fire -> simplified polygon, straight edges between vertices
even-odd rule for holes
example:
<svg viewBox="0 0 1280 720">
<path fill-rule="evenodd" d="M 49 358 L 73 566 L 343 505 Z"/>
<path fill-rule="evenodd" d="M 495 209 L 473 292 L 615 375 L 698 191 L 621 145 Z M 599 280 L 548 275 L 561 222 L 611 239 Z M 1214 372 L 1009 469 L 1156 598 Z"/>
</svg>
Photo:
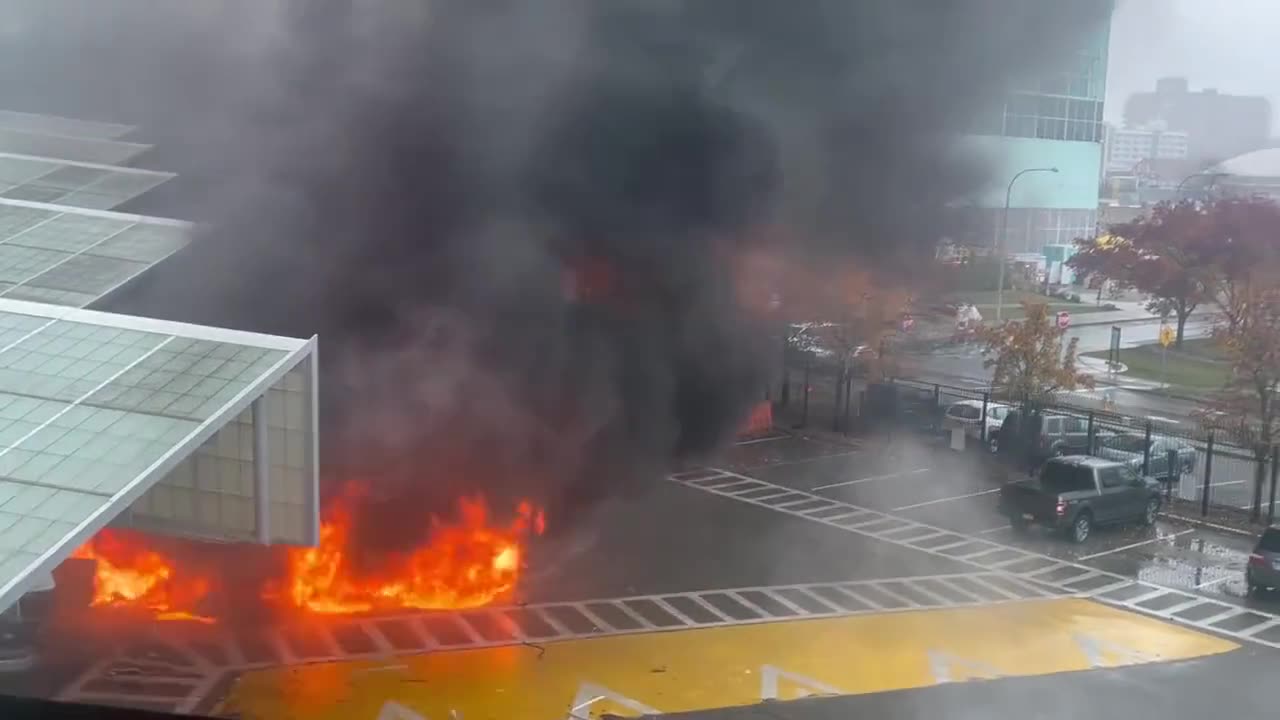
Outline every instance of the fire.
<svg viewBox="0 0 1280 720">
<path fill-rule="evenodd" d="M 376 571 L 362 572 L 353 567 L 351 538 L 352 518 L 347 501 L 335 505 L 322 525 L 318 547 L 290 550 L 287 586 L 288 600 L 297 607 L 321 614 L 354 613 L 400 608 L 433 609 L 456 609 L 483 606 L 513 591 L 522 566 L 524 542 L 530 532 L 541 534 L 545 526 L 544 514 L 525 501 L 519 504 L 513 521 L 504 527 L 491 525 L 488 506 L 481 496 L 459 500 L 459 520 L 449 524 L 431 516 L 425 543 L 411 550 L 391 557 Z"/>
<path fill-rule="evenodd" d="M 71 557 L 96 561 L 92 607 L 126 607 L 150 611 L 158 620 L 182 620 L 211 623 L 213 619 L 199 614 L 195 610 L 208 593 L 211 585 L 208 578 L 177 571 L 173 559 L 147 546 L 142 536 L 124 531 L 107 529 L 100 532 L 92 540 L 75 551 Z"/>
<path fill-rule="evenodd" d="M 487 502 L 480 496 L 459 500 L 456 520 L 446 521 L 424 514 L 425 538 L 416 547 L 380 558 L 376 568 L 359 567 L 352 559 L 361 549 L 353 535 L 353 510 L 362 498 L 363 490 L 354 484 L 329 508 L 320 529 L 320 543 L 314 548 L 283 548 L 283 575 L 261 581 L 261 599 L 271 606 L 324 614 L 342 614 L 401 609 L 456 609 L 483 606 L 512 592 L 523 567 L 525 543 L 530 534 L 541 534 L 545 528 L 545 515 L 530 503 L 520 501 L 509 524 L 493 524 Z M 197 544 L 179 545 L 171 538 L 157 539 L 136 532 L 106 529 L 76 551 L 71 557 L 96 561 L 92 606 L 142 611 L 161 621 L 215 622 L 204 607 L 215 588 L 233 591 L 237 582 L 222 577 L 229 568 L 211 563 L 217 558 Z M 160 544 L 173 545 L 168 553 Z"/>
</svg>

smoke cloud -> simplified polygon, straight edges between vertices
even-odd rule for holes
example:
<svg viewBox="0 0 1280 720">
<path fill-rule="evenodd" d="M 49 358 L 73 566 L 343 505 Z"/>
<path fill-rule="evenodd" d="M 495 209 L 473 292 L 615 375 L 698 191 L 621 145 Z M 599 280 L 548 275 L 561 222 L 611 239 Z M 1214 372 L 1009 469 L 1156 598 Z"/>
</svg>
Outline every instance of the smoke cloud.
<svg viewBox="0 0 1280 720">
<path fill-rule="evenodd" d="M 589 0 L 413 2 L 394 0 L 265 0 L 187 3 L 152 0 L 5 0 L 15 17 L 3 77 L 13 108 L 140 123 L 161 149 L 143 161 L 183 173 L 179 185 L 130 209 L 210 222 L 191 248 L 112 301 L 110 309 L 284 334 L 321 336 L 324 461 L 336 477 L 371 477 L 386 491 L 383 511 L 446 500 L 467 489 L 534 497 L 561 511 L 633 487 L 679 458 L 710 452 L 733 433 L 750 403 L 762 397 L 769 326 L 740 306 L 732 270 L 736 258 L 764 243 L 798 262 L 853 262 L 895 273 L 945 233 L 944 205 L 980 183 L 982 170 L 951 158 L 948 139 L 994 108 L 1009 83 L 1073 52 L 1081 34 L 1105 20 L 1110 0 L 831 0 Z"/>
</svg>

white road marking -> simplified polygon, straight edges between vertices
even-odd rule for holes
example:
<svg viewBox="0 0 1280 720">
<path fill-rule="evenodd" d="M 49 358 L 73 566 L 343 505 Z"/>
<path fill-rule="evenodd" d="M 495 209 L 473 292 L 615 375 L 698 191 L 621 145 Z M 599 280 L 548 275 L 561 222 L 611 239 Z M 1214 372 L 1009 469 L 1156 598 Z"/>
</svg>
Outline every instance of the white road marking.
<svg viewBox="0 0 1280 720">
<path fill-rule="evenodd" d="M 1130 549 L 1153 543 L 1172 539 L 1195 531 L 1192 529 L 1187 529 L 1168 535 L 1159 536 L 1146 540 L 1133 543 L 1108 550 L 1084 556 L 1077 557 L 1077 561 L 1083 561 Z"/>
<path fill-rule="evenodd" d="M 808 491 L 813 492 L 864 483 L 929 472 L 930 468 L 919 468 L 912 470 L 899 472 L 883 475 L 869 477 L 817 486 Z"/>
<path fill-rule="evenodd" d="M 1194 589 L 1201 589 L 1221 583 L 1234 578 L 1236 575 L 1227 575 L 1216 579 L 1204 582 L 1194 586 Z"/>
<path fill-rule="evenodd" d="M 988 534 L 1010 529 L 1013 527 L 1008 524 L 1000 526 L 979 531 L 978 530 L 978 534 Z"/>
<path fill-rule="evenodd" d="M 741 446 L 774 441 L 791 437 L 788 435 L 777 435 L 742 441 L 732 443 L 736 446 Z"/>
<path fill-rule="evenodd" d="M 781 466 L 810 463 L 829 459 L 833 458 L 844 457 L 862 452 L 861 448 L 848 451 L 795 460 L 774 462 L 751 467 L 750 469 L 764 469 Z"/>
<path fill-rule="evenodd" d="M 890 510 L 894 512 L 922 507 L 957 500 L 981 496 L 999 492 L 1000 488 L 990 489 L 958 496 L 948 497 L 923 502 L 904 506 L 896 507 Z"/>
</svg>

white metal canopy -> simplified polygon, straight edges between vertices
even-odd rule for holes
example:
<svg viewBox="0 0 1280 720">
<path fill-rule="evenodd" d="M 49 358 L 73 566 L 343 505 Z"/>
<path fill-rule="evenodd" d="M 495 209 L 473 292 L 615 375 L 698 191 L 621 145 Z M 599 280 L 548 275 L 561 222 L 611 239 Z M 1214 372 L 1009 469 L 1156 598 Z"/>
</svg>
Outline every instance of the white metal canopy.
<svg viewBox="0 0 1280 720">
<path fill-rule="evenodd" d="M 80 545 L 173 472 L 189 456 L 240 415 L 250 413 L 262 439 L 253 443 L 254 467 L 248 502 L 260 504 L 253 536 L 262 541 L 316 542 L 318 513 L 315 465 L 314 341 L 270 336 L 0 298 L 0 612 Z M 269 490 L 289 460 L 268 461 L 271 423 L 264 396 L 301 368 L 310 381 L 304 389 L 306 411 L 300 423 L 305 451 L 302 487 L 291 491 L 297 498 L 272 497 Z M 301 521 L 278 537 L 267 524 L 272 516 L 268 503 L 276 500 L 297 504 Z"/>
<path fill-rule="evenodd" d="M 175 177 L 172 173 L 83 162 L 77 162 L 9 153 L 0 153 L 0 198 L 52 203 L 82 208 L 109 210 L 145 193 Z"/>
<path fill-rule="evenodd" d="M 186 222 L 43 203 L 0 198 L 0 298 L 84 307 L 99 299 L 166 258 L 188 243 L 192 224 Z"/>
</svg>

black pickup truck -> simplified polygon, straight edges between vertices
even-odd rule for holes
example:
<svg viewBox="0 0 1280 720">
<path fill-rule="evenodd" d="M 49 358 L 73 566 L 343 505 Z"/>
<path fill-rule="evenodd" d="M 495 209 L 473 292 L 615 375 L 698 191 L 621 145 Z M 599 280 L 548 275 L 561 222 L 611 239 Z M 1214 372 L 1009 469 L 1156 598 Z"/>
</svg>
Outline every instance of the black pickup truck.
<svg viewBox="0 0 1280 720">
<path fill-rule="evenodd" d="M 1008 483 L 1002 487 L 999 496 L 999 510 L 1016 530 L 1035 523 L 1064 532 L 1069 539 L 1078 543 L 1086 541 L 1094 524 L 1109 524 L 1136 521 L 1149 526 L 1154 522 L 1160 506 L 1161 488 L 1155 480 L 1142 477 L 1126 463 L 1079 455 L 1070 455 L 1049 459 L 1041 468 L 1037 477 Z"/>
</svg>

